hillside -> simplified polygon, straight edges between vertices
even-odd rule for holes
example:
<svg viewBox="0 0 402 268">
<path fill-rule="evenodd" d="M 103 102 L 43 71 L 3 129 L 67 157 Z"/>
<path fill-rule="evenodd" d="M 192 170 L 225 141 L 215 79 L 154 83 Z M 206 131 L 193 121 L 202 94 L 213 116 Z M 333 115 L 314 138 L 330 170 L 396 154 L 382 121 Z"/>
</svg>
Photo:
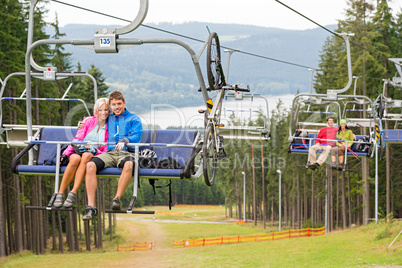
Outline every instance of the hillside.
<svg viewBox="0 0 402 268">
<path fill-rule="evenodd" d="M 122 90 L 132 102 L 128 103 L 129 108 L 138 112 L 143 112 L 150 109 L 152 104 L 168 103 L 180 107 L 198 105 L 202 102 L 201 94 L 197 92 L 198 84 L 193 65 L 188 53 L 181 47 L 168 44 L 147 44 L 123 50 L 117 54 L 96 54 L 92 51 L 72 46 L 65 46 L 66 51 L 73 53 L 72 62 L 75 67 L 79 61 L 85 71 L 91 64 L 95 64 L 104 74 L 111 86 L 110 90 L 118 89 Z M 317 67 L 321 47 L 328 35 L 326 31 L 318 28 L 309 30 L 286 30 L 245 25 L 209 24 L 191 22 L 183 24 L 149 24 L 149 26 L 205 41 L 208 36 L 207 25 L 210 30 L 218 33 L 223 47 L 237 49 L 241 51 L 279 60 L 298 64 L 310 67 Z M 310 83 L 310 72 L 305 68 L 295 66 L 241 53 L 234 53 L 231 58 L 229 83 L 250 84 L 253 93 L 277 95 L 295 93 L 298 89 L 302 92 L 307 91 Z M 182 40 L 189 44 L 197 54 L 201 50 L 203 43 L 177 36 L 144 26 L 121 38 L 174 38 Z M 92 38 L 94 29 L 112 26 L 86 25 L 67 25 L 60 30 L 67 34 L 66 38 L 70 39 L 85 38 Z M 205 59 L 206 50 L 199 61 L 206 79 Z M 223 65 L 226 69 L 227 54 L 222 51 L 222 57 Z M 47 29 L 50 34 L 53 29 Z M 336 26 L 328 26 L 332 29 Z"/>
<path fill-rule="evenodd" d="M 152 215 L 137 214 L 133 215 L 118 214 L 116 231 L 113 235 L 113 241 L 109 241 L 109 235 L 103 236 L 103 249 L 95 249 L 93 245 L 90 252 L 85 251 L 84 238 L 80 243 L 80 252 L 68 252 L 66 248 L 63 255 L 57 250 L 52 250 L 49 245 L 46 254 L 36 255 L 28 251 L 0 259 L 0 267 L 102 267 L 225 267 L 399 267 L 402 263 L 402 241 L 400 236 L 389 250 L 388 247 L 398 234 L 402 227 L 400 222 L 372 224 L 333 232 L 323 236 L 235 243 L 228 243 L 199 247 L 173 248 L 173 241 L 179 241 L 185 239 L 193 239 L 250 236 L 271 234 L 278 231 L 277 226 L 272 227 L 270 222 L 265 230 L 261 221 L 255 227 L 251 220 L 246 224 L 235 224 L 236 219 L 225 218 L 225 208 L 194 208 L 175 208 L 171 212 L 177 215 L 168 215 L 168 207 L 153 207 L 145 208 L 167 213 L 159 213 Z M 151 250 L 143 251 L 117 251 L 118 245 L 123 246 L 145 241 L 154 242 L 155 247 Z"/>
</svg>

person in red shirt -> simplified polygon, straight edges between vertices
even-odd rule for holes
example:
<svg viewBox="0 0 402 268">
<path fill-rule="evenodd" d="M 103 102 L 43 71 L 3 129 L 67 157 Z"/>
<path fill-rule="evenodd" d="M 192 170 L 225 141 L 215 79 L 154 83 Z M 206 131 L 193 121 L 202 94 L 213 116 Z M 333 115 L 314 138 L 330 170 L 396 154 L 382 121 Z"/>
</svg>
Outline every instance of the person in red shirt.
<svg viewBox="0 0 402 268">
<path fill-rule="evenodd" d="M 310 163 L 307 167 L 314 170 L 319 166 L 320 166 L 324 163 L 328 156 L 332 147 L 336 145 L 336 135 L 338 128 L 333 126 L 334 122 L 333 117 L 328 117 L 327 122 L 328 126 L 321 129 L 320 130 L 317 136 L 316 144 L 310 147 L 309 151 L 309 155 Z M 322 150 L 322 152 L 317 160 L 316 155 L 317 150 Z M 328 140 L 334 140 L 332 141 L 326 141 Z"/>
</svg>

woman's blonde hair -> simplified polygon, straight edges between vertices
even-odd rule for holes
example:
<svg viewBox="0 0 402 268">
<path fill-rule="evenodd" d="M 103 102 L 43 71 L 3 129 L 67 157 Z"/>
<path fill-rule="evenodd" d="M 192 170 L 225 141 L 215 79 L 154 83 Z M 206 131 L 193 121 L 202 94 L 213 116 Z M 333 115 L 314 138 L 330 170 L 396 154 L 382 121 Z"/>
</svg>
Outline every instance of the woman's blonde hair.
<svg viewBox="0 0 402 268">
<path fill-rule="evenodd" d="M 103 104 L 109 105 L 109 99 L 107 98 L 99 98 L 94 105 L 94 115 L 95 115 Z"/>
</svg>

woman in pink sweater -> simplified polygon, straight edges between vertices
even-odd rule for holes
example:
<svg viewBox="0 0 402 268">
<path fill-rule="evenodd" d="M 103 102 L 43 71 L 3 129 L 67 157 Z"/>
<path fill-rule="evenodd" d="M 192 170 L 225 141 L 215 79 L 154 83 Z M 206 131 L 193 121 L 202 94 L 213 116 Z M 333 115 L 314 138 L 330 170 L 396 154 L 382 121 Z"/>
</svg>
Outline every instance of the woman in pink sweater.
<svg viewBox="0 0 402 268">
<path fill-rule="evenodd" d="M 72 207 L 76 201 L 76 194 L 84 178 L 87 164 L 92 158 L 95 155 L 103 154 L 107 149 L 107 145 L 69 145 L 63 153 L 61 157 L 61 161 L 68 159 L 68 164 L 64 173 L 58 194 L 53 205 L 56 208 L 60 208 L 62 205 L 67 208 Z M 106 124 L 109 114 L 109 102 L 107 98 L 99 98 L 94 105 L 94 116 L 85 118 L 82 123 L 85 126 L 79 129 L 73 141 L 98 142 L 107 142 L 108 136 L 108 132 Z M 63 194 L 74 178 L 75 175 L 75 179 L 73 189 L 71 190 L 63 205 Z"/>
</svg>

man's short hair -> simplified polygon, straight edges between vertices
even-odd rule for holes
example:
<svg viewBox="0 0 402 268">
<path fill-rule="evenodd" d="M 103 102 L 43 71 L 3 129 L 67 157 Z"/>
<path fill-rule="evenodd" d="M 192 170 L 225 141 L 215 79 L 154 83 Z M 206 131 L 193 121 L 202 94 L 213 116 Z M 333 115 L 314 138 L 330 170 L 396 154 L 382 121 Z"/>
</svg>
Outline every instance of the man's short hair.
<svg viewBox="0 0 402 268">
<path fill-rule="evenodd" d="M 111 102 L 113 100 L 122 100 L 124 103 L 125 101 L 123 94 L 120 91 L 116 90 L 114 91 L 111 93 L 110 92 L 109 98 L 109 102 Z"/>
<path fill-rule="evenodd" d="M 329 116 L 328 118 L 327 116 L 327 121 L 328 123 L 329 119 L 333 119 L 333 120 L 335 119 L 331 116 Z"/>
</svg>

